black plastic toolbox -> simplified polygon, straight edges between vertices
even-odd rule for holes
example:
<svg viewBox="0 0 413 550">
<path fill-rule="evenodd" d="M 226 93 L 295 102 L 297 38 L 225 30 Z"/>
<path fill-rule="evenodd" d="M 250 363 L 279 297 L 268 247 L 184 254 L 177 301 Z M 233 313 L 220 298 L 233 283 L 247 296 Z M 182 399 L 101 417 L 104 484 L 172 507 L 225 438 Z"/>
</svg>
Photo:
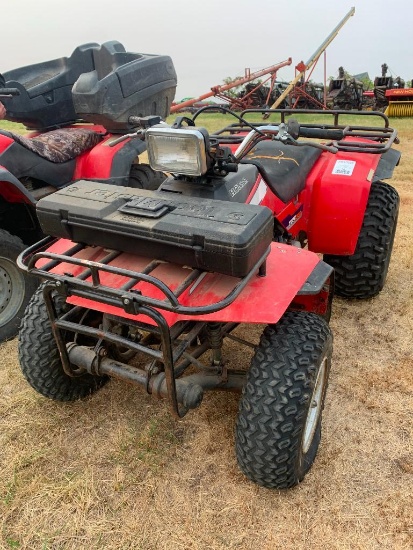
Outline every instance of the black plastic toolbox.
<svg viewBox="0 0 413 550">
<path fill-rule="evenodd" d="M 82 180 L 40 200 L 37 204 L 37 213 L 44 234 L 67 238 L 73 241 L 127 252 L 238 277 L 244 277 L 266 252 L 273 238 L 273 218 L 271 210 L 262 206 L 182 196 L 162 191 L 149 191 L 103 184 L 96 182 Z"/>
</svg>

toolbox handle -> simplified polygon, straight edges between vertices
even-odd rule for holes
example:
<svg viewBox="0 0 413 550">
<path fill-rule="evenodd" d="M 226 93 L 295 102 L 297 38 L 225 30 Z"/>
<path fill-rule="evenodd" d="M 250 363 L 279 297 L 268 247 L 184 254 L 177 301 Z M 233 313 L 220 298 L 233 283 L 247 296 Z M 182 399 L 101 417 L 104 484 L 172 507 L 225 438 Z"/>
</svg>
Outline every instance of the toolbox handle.
<svg viewBox="0 0 413 550">
<path fill-rule="evenodd" d="M 164 202 L 164 200 L 145 197 L 139 197 L 129 201 L 117 209 L 119 212 L 147 218 L 160 218 L 171 210 L 171 206 Z"/>
</svg>

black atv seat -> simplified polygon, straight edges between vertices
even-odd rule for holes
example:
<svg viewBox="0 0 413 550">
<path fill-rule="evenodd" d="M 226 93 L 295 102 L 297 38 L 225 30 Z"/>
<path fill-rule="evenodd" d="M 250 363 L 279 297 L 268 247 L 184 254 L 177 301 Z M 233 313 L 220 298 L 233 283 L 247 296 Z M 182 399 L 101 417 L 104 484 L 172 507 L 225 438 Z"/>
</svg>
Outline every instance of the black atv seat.
<svg viewBox="0 0 413 550">
<path fill-rule="evenodd" d="M 30 138 L 10 132 L 2 131 L 3 134 L 13 138 L 19 144 L 41 157 L 54 163 L 63 163 L 74 159 L 95 146 L 101 141 L 103 134 L 84 128 L 65 128 L 51 131 L 32 138 Z"/>
<path fill-rule="evenodd" d="M 305 188 L 307 175 L 322 152 L 320 149 L 309 146 L 298 147 L 290 145 L 286 145 L 280 142 L 267 140 L 259 142 L 241 161 L 242 164 L 254 164 L 258 169 L 267 184 L 276 196 L 285 203 L 289 202 L 292 198 Z"/>
</svg>

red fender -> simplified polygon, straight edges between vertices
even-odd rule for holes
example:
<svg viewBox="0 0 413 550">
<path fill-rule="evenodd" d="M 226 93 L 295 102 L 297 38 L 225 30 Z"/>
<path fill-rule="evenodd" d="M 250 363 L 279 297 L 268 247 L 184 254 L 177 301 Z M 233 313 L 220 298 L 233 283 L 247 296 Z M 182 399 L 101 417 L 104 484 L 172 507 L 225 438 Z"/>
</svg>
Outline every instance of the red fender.
<svg viewBox="0 0 413 550">
<path fill-rule="evenodd" d="M 82 179 L 96 179 L 100 180 L 109 179 L 112 177 L 118 178 L 124 176 L 127 182 L 129 175 L 129 170 L 135 158 L 146 150 L 146 143 L 139 139 L 129 139 L 122 141 L 112 147 L 109 144 L 120 136 L 117 135 L 110 135 L 91 150 L 80 156 L 77 160 L 76 168 L 73 180 Z"/>
<path fill-rule="evenodd" d="M 8 136 L 1 133 L 0 134 L 0 151 L 3 152 L 14 143 L 14 139 L 13 138 Z"/>
<path fill-rule="evenodd" d="M 307 218 L 308 232 L 308 248 L 315 252 L 342 255 L 350 255 L 354 253 L 365 212 L 373 176 L 381 156 L 377 154 L 359 153 L 355 154 L 340 152 L 335 155 L 324 152 L 309 176 L 304 211 Z"/>
<path fill-rule="evenodd" d="M 14 176 L 4 167 L 0 165 L 0 196 L 4 198 L 7 202 L 12 203 L 22 203 L 31 204 L 33 207 L 36 203 L 36 200 L 26 189 L 15 176 Z"/>
<path fill-rule="evenodd" d="M 246 323 L 276 323 L 288 308 L 304 285 L 320 261 L 316 254 L 302 249 L 273 242 L 267 261 L 267 274 L 263 277 L 255 276 L 233 303 L 222 310 L 205 315 L 190 315 L 161 311 L 170 327 L 178 321 L 190 319 L 195 320 Z M 207 273 L 181 296 L 180 301 L 183 306 L 200 306 L 213 304 L 225 298 L 240 279 L 215 273 Z M 123 309 L 84 298 L 72 296 L 67 299 L 69 303 L 125 318 L 138 320 L 153 324 L 153 322 L 145 316 L 126 313 Z M 161 280 L 174 291 L 187 276 L 189 268 L 173 264 L 162 264 L 150 274 Z M 150 261 L 144 257 L 123 253 L 107 265 L 140 272 Z M 86 260 L 97 262 L 108 252 L 101 248 L 89 247 L 84 249 L 76 256 Z M 120 275 L 101 272 L 100 281 L 105 287 L 118 288 L 126 281 Z M 68 264 L 61 263 L 51 271 L 59 275 L 76 276 L 85 268 Z M 144 295 L 156 299 L 163 299 L 161 292 L 147 283 L 140 282 L 134 288 Z M 74 244 L 62 238 L 49 248 L 48 252 L 62 254 Z M 43 259 L 35 264 L 39 268 L 47 261 Z"/>
</svg>

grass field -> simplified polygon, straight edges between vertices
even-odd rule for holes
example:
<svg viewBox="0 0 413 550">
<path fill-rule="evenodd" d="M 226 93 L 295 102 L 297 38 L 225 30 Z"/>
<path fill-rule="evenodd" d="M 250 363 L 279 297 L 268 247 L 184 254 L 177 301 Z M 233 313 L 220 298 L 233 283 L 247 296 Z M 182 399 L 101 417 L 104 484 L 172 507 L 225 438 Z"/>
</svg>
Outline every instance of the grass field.
<svg viewBox="0 0 413 550">
<path fill-rule="evenodd" d="M 377 298 L 360 302 L 335 299 L 331 324 L 335 337 L 332 369 L 324 414 L 323 435 L 318 457 L 303 483 L 289 491 L 270 491 L 252 484 L 239 472 L 233 451 L 237 396 L 217 393 L 207 395 L 202 406 L 178 422 L 172 419 L 165 403 L 154 400 L 139 389 L 114 380 L 88 400 L 63 405 L 46 399 L 32 391 L 20 373 L 15 340 L 0 345 L 0 549 L 65 549 L 197 550 L 354 549 L 407 550 L 413 548 L 413 250 L 410 241 L 413 231 L 413 118 L 390 121 L 399 131 L 402 160 L 392 181 L 402 199 L 394 252 L 385 289 Z M 232 367 L 248 366 L 249 357 L 233 343 L 225 348 Z M 214 115 L 213 130 L 230 122 L 229 118 Z"/>
</svg>

